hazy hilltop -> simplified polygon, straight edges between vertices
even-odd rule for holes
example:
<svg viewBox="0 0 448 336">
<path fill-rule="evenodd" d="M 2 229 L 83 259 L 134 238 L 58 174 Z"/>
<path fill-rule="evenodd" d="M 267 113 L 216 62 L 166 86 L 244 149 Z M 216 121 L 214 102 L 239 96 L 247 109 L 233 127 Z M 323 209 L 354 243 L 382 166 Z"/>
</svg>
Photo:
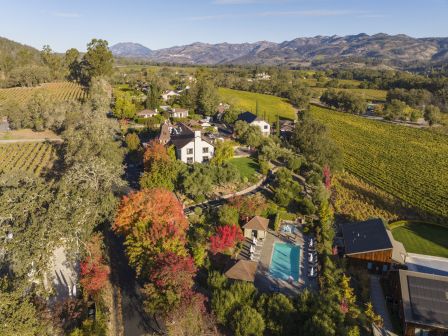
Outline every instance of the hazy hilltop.
<svg viewBox="0 0 448 336">
<path fill-rule="evenodd" d="M 152 56 L 152 50 L 140 44 L 136 43 L 129 42 L 125 42 L 123 43 L 118 43 L 109 48 L 115 56 L 120 57 L 146 58 Z"/>
<path fill-rule="evenodd" d="M 143 53 L 141 45 L 130 43 L 120 43 L 111 47 L 112 52 L 117 56 L 135 58 L 144 58 L 159 62 L 202 64 L 283 64 L 306 61 L 323 61 L 331 59 L 340 59 L 358 58 L 379 60 L 388 63 L 433 62 L 448 60 L 448 38 L 415 38 L 405 35 L 390 35 L 381 33 L 373 35 L 362 34 L 343 36 L 326 36 L 304 37 L 278 43 L 264 41 L 260 42 L 239 44 L 223 43 L 218 44 L 196 43 L 151 51 L 144 47 L 149 52 Z"/>
</svg>

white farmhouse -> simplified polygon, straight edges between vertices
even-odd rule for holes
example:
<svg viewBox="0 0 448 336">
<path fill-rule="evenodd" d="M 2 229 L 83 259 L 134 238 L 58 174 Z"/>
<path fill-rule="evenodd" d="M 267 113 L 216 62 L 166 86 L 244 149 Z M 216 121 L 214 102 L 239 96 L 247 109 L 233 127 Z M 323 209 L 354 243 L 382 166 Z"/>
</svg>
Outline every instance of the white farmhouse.
<svg viewBox="0 0 448 336">
<path fill-rule="evenodd" d="M 241 120 L 247 122 L 248 124 L 253 125 L 259 127 L 261 131 L 264 136 L 269 136 L 271 131 L 270 128 L 270 124 L 257 116 L 254 114 L 250 112 L 244 112 L 238 116 L 238 120 Z"/>
<path fill-rule="evenodd" d="M 189 114 L 188 110 L 187 109 L 177 108 L 172 108 L 169 112 L 171 118 L 187 118 Z"/>
<path fill-rule="evenodd" d="M 166 123 L 162 126 L 159 138 L 159 142 L 165 144 L 174 145 L 176 152 L 176 157 L 182 161 L 189 164 L 207 162 L 214 156 L 214 146 L 201 135 L 201 131 L 193 130 L 184 124 L 180 123 L 173 125 Z"/>
<path fill-rule="evenodd" d="M 155 110 L 149 109 L 145 109 L 137 113 L 137 116 L 140 118 L 148 118 L 153 117 L 158 114 L 158 110 L 156 108 Z"/>
<path fill-rule="evenodd" d="M 169 91 L 165 91 L 162 95 L 162 99 L 165 101 L 167 101 L 171 98 L 177 96 L 179 96 L 179 92 L 178 94 L 177 92 L 172 90 L 167 90 Z"/>
</svg>

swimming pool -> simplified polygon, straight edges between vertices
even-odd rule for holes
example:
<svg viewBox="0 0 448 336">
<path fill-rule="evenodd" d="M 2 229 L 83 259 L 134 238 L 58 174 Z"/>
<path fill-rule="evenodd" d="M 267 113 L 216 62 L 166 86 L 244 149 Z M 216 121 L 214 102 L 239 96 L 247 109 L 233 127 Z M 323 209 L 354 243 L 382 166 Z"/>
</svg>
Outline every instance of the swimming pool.
<svg viewBox="0 0 448 336">
<path fill-rule="evenodd" d="M 296 281 L 298 281 L 299 277 L 300 247 L 292 244 L 282 243 L 274 243 L 274 248 L 270 265 L 269 270 L 272 275 L 276 278 L 280 279 L 287 280 L 291 277 Z"/>
</svg>

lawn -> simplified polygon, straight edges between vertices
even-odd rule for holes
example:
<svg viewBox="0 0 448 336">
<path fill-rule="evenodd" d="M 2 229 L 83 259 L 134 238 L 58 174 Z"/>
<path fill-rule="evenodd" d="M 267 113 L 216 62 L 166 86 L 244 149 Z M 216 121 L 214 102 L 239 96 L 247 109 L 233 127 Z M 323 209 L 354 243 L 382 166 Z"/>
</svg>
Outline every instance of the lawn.
<svg viewBox="0 0 448 336">
<path fill-rule="evenodd" d="M 383 190 L 419 210 L 423 210 L 427 214 L 433 215 L 445 224 L 448 217 L 448 158 L 448 136 L 424 129 L 418 129 L 367 119 L 362 117 L 318 107 L 313 105 L 310 112 L 314 118 L 327 126 L 331 137 L 339 146 L 343 153 L 343 161 L 345 169 L 354 175 Z"/>
<path fill-rule="evenodd" d="M 292 105 L 288 103 L 286 99 L 270 95 L 249 92 L 224 88 L 219 88 L 219 93 L 221 100 L 228 103 L 232 106 L 243 111 L 250 111 L 255 113 L 256 109 L 256 103 L 258 100 L 260 116 L 264 116 L 266 113 L 266 117 L 271 123 L 276 121 L 277 115 L 282 118 L 291 119 L 296 119 L 296 112 Z"/>
<path fill-rule="evenodd" d="M 233 165 L 236 166 L 239 171 L 242 178 L 246 177 L 246 178 L 250 180 L 258 171 L 259 170 L 259 166 L 258 164 L 253 158 L 249 157 L 242 157 L 238 158 L 233 158 L 228 161 Z"/>
<path fill-rule="evenodd" d="M 443 257 L 448 257 L 448 229 L 443 227 L 420 222 L 402 221 L 391 224 L 393 236 L 398 241 L 402 242 L 408 252 Z"/>
</svg>

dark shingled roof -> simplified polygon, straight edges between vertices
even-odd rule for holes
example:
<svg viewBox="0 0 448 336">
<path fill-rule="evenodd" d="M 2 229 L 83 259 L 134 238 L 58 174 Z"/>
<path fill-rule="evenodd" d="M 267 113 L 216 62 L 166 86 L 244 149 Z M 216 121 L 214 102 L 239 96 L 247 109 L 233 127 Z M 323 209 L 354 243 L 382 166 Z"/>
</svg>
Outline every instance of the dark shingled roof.
<svg viewBox="0 0 448 336">
<path fill-rule="evenodd" d="M 250 124 L 251 123 L 256 120 L 260 120 L 256 115 L 250 112 L 246 112 L 239 114 L 238 119 L 246 122 Z"/>
<path fill-rule="evenodd" d="M 399 272 L 404 315 L 405 321 L 425 326 L 429 326 L 448 330 L 448 277 L 423 273 L 400 270 Z"/>
<path fill-rule="evenodd" d="M 374 251 L 392 249 L 393 246 L 384 224 L 381 219 L 372 219 L 362 222 L 346 223 L 342 225 L 342 230 L 345 246 L 345 252 L 347 255 L 352 254 L 370 252 Z"/>
</svg>

